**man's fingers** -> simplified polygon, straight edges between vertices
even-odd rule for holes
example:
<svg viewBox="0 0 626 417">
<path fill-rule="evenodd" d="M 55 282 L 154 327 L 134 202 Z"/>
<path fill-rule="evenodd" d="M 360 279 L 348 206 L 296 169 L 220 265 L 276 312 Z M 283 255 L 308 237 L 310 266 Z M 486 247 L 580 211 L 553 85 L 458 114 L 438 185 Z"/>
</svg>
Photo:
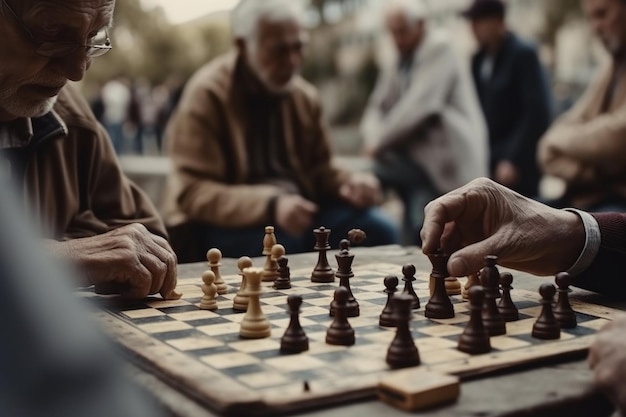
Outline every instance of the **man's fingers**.
<svg viewBox="0 0 626 417">
<path fill-rule="evenodd" d="M 138 263 L 134 271 L 129 272 L 130 276 L 128 280 L 129 287 L 121 292 L 122 297 L 130 299 L 142 299 L 147 297 L 150 291 L 152 280 L 151 272 L 143 265 Z"/>
<path fill-rule="evenodd" d="M 425 254 L 432 254 L 441 246 L 441 240 L 446 224 L 454 220 L 463 212 L 465 205 L 465 198 L 462 194 L 450 193 L 431 202 L 425 207 L 425 220 L 420 234 L 422 241 L 422 249 Z"/>
<path fill-rule="evenodd" d="M 448 271 L 451 276 L 459 277 L 464 276 L 478 272 L 484 265 L 484 256 L 491 254 L 497 254 L 495 251 L 496 246 L 495 238 L 491 237 L 460 249 L 453 253 L 448 261 Z"/>
<path fill-rule="evenodd" d="M 164 262 L 157 256 L 151 253 L 145 253 L 139 255 L 140 263 L 151 273 L 151 283 L 150 287 L 149 294 L 153 294 L 158 293 L 162 286 L 164 282 L 167 269 L 167 264 Z"/>
</svg>

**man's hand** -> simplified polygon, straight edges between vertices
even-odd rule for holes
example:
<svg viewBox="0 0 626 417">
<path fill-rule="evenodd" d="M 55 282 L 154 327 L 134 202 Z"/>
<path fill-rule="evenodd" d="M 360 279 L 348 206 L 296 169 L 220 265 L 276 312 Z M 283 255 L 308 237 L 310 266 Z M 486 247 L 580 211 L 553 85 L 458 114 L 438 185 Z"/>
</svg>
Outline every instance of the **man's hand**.
<svg viewBox="0 0 626 417">
<path fill-rule="evenodd" d="M 149 232 L 142 224 L 130 224 L 97 236 L 50 243 L 52 251 L 79 266 L 84 272 L 89 284 L 117 289 L 123 297 L 139 299 L 158 292 L 164 299 L 176 299 L 181 297 L 174 291 L 177 283 L 176 256 L 166 240 Z"/>
<path fill-rule="evenodd" d="M 382 194 L 380 184 L 376 177 L 367 173 L 355 173 L 350 178 L 347 183 L 343 184 L 340 189 L 340 196 L 354 206 L 361 209 L 370 207 L 374 205 L 379 204 L 382 200 Z"/>
<path fill-rule="evenodd" d="M 484 265 L 484 255 L 498 255 L 500 265 L 540 275 L 555 274 L 570 268 L 581 253 L 585 239 L 585 231 L 581 220 L 575 213 L 554 209 L 518 194 L 488 179 L 483 178 L 476 180 L 429 203 L 425 209 L 425 219 L 421 234 L 424 254 L 430 254 L 440 247 L 451 255 L 447 266 L 452 276 L 462 276 L 479 271 Z"/>
<path fill-rule="evenodd" d="M 312 226 L 314 216 L 317 212 L 318 208 L 316 204 L 296 194 L 287 194 L 279 197 L 276 203 L 275 216 L 277 226 L 291 235 L 296 236 L 300 235 Z"/>
<path fill-rule="evenodd" d="M 594 341 L 589 350 L 588 361 L 589 365 L 594 373 L 595 384 L 601 391 L 605 393 L 622 415 L 626 415 L 626 316 L 621 316 L 607 325 L 598 332 Z"/>
<path fill-rule="evenodd" d="M 508 187 L 513 187 L 518 184 L 519 180 L 519 172 L 517 168 L 514 164 L 507 160 L 503 160 L 498 163 L 495 170 L 494 175 L 494 179 L 499 183 Z"/>
</svg>

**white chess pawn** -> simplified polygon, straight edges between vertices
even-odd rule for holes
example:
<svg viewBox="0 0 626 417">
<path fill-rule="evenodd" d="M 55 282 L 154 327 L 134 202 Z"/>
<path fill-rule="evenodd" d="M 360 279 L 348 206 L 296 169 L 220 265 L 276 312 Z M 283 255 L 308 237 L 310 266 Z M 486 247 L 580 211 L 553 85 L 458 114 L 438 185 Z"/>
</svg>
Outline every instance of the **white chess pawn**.
<svg viewBox="0 0 626 417">
<path fill-rule="evenodd" d="M 262 254 L 266 256 L 266 261 L 263 270 L 262 282 L 272 282 L 276 279 L 278 275 L 277 271 L 278 267 L 276 262 L 272 255 L 272 249 L 277 243 L 274 231 L 275 230 L 273 226 L 267 226 L 265 229 L 265 235 L 263 241 L 263 249 Z"/>
<path fill-rule="evenodd" d="M 244 275 L 243 270 L 252 266 L 252 261 L 250 257 L 245 256 L 240 258 L 237 263 L 237 266 L 240 272 L 242 278 L 240 288 L 233 300 L 233 309 L 236 311 L 245 312 L 248 307 L 249 298 L 246 294 L 247 288 L 247 284 L 245 273 Z"/>
<path fill-rule="evenodd" d="M 206 256 L 210 267 L 215 276 L 215 283 L 217 287 L 217 294 L 227 294 L 228 288 L 220 273 L 219 268 L 222 264 L 221 265 L 222 254 L 220 250 L 216 248 L 212 248 L 208 251 Z"/>
<path fill-rule="evenodd" d="M 203 273 L 202 278 L 204 284 L 202 286 L 203 296 L 199 305 L 199 308 L 203 309 L 212 310 L 216 310 L 218 307 L 216 300 L 217 287 L 215 284 L 215 275 L 212 271 L 208 270 Z"/>
<path fill-rule="evenodd" d="M 263 273 L 263 269 L 250 267 L 243 270 L 246 281 L 246 294 L 249 298 L 249 302 L 247 311 L 242 320 L 240 328 L 240 335 L 242 338 L 255 339 L 269 337 L 271 334 L 271 326 L 261 309 L 259 297 L 262 292 L 261 283 Z"/>
</svg>

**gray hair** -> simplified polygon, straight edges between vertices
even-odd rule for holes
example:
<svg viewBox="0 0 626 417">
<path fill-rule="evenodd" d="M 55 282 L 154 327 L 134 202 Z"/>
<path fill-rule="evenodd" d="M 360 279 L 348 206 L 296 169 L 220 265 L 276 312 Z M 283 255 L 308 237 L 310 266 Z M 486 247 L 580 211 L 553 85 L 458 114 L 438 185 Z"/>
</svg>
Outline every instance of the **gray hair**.
<svg viewBox="0 0 626 417">
<path fill-rule="evenodd" d="M 250 39 L 255 37 L 258 25 L 261 20 L 267 20 L 274 23 L 292 20 L 302 23 L 304 15 L 304 7 L 301 0 L 241 0 L 232 13 L 232 27 L 234 38 Z"/>
<path fill-rule="evenodd" d="M 400 13 L 406 19 L 408 23 L 413 24 L 423 20 L 427 17 L 428 11 L 427 6 L 423 0 L 391 0 L 386 7 L 386 16 L 396 13 Z"/>
</svg>

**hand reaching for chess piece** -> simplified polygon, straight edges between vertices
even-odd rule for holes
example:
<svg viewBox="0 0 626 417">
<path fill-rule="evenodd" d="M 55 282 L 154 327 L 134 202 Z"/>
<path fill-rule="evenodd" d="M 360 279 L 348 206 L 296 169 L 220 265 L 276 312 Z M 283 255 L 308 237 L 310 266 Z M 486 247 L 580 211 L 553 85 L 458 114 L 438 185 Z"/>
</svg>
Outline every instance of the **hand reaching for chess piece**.
<svg viewBox="0 0 626 417">
<path fill-rule="evenodd" d="M 482 178 L 476 180 L 429 203 L 425 209 L 425 219 L 421 234 L 424 254 L 430 255 L 439 247 L 451 255 L 447 266 L 451 276 L 464 276 L 478 272 L 483 265 L 483 257 L 487 254 L 498 255 L 500 265 L 540 275 L 551 275 L 571 268 L 582 251 L 585 241 L 585 231 L 583 223 L 576 213 L 555 209 L 520 195 L 490 180 Z"/>
<path fill-rule="evenodd" d="M 595 384 L 613 403 L 617 410 L 619 410 L 622 416 L 626 416 L 626 314 L 613 321 L 600 330 L 589 350 L 588 362 L 594 373 Z"/>
</svg>

